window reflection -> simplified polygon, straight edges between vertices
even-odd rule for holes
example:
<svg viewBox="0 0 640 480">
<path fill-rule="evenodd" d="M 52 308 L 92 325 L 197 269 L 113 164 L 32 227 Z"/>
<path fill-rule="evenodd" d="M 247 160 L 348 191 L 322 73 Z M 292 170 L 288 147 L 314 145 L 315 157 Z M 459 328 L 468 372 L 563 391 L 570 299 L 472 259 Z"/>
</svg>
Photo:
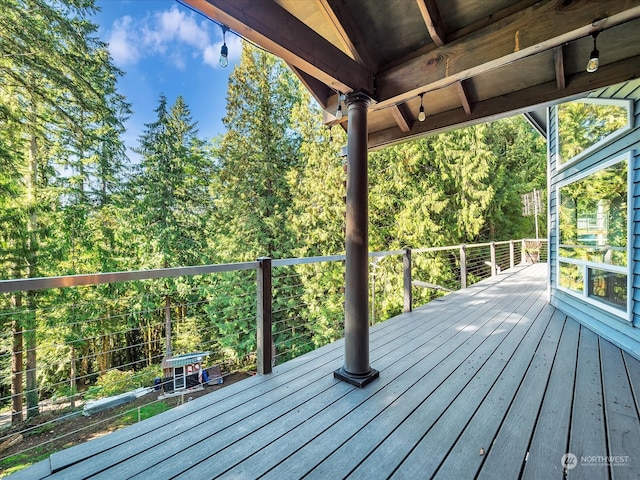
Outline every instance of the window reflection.
<svg viewBox="0 0 640 480">
<path fill-rule="evenodd" d="M 603 302 L 615 308 L 626 310 L 627 300 L 627 273 L 619 267 L 627 267 L 627 189 L 628 161 L 625 159 L 585 177 L 560 188 L 559 233 L 559 285 L 567 289 L 585 294 L 590 298 Z"/>
<path fill-rule="evenodd" d="M 558 122 L 559 163 L 562 165 L 601 141 L 617 132 L 630 127 L 628 104 L 612 104 L 594 100 L 580 100 L 559 105 L 557 110 Z"/>
<path fill-rule="evenodd" d="M 563 257 L 620 266 L 627 266 L 627 161 L 625 160 L 570 184 L 560 189 L 560 255 Z"/>
</svg>

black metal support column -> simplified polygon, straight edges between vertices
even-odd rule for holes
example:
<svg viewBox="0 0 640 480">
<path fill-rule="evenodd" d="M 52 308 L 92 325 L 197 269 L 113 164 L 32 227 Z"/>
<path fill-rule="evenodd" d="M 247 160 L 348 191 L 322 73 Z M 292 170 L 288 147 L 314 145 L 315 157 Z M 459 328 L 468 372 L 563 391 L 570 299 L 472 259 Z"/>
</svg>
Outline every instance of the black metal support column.
<svg viewBox="0 0 640 480">
<path fill-rule="evenodd" d="M 367 113 L 371 98 L 362 93 L 353 93 L 346 96 L 348 116 L 347 165 L 346 243 L 345 306 L 345 359 L 344 366 L 334 372 L 335 377 L 361 388 L 379 376 L 379 372 L 369 366 L 368 279 L 368 146 Z"/>
</svg>

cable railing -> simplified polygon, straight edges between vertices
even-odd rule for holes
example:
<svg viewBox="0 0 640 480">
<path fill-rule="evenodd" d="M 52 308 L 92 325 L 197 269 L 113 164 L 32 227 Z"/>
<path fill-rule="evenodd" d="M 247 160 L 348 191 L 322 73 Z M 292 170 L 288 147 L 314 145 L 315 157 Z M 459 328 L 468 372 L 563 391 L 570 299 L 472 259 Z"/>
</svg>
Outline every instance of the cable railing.
<svg viewBox="0 0 640 480">
<path fill-rule="evenodd" d="M 0 281 L 0 321 L 4 326 L 0 341 L 0 471 L 28 456 L 30 461 L 97 432 L 117 428 L 173 406 L 188 398 L 256 373 L 269 373 L 273 367 L 343 337 L 345 255 L 288 259 L 259 259 L 254 262 L 138 271 Z M 463 288 L 519 264 L 546 261 L 546 240 L 520 240 L 369 253 L 370 323 L 375 324 L 445 294 Z M 183 358 L 197 358 L 191 363 L 169 370 L 170 361 Z M 113 404 L 96 414 L 87 412 L 97 404 L 115 399 Z M 184 375 L 184 388 L 175 388 L 177 376 Z M 209 381 L 203 381 L 199 368 L 209 373 Z"/>
</svg>

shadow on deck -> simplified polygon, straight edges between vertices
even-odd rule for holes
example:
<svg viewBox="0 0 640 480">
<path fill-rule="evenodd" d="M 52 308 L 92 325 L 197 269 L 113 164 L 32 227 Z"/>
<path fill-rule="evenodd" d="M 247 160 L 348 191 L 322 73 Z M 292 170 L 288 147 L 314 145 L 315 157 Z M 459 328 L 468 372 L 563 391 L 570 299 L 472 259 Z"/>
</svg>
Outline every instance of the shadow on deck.
<svg viewBox="0 0 640 480">
<path fill-rule="evenodd" d="M 362 390 L 333 379 L 333 371 L 343 364 L 342 340 L 276 367 L 271 375 L 252 377 L 130 427 L 58 453 L 18 474 L 13 478 L 181 478 L 190 479 L 213 478 L 356 478 L 529 479 L 574 478 L 638 478 L 640 474 L 640 423 L 637 410 L 640 397 L 640 363 L 546 303 L 546 264 L 516 268 L 371 328 L 371 366 L 381 371 L 379 378 Z"/>
</svg>

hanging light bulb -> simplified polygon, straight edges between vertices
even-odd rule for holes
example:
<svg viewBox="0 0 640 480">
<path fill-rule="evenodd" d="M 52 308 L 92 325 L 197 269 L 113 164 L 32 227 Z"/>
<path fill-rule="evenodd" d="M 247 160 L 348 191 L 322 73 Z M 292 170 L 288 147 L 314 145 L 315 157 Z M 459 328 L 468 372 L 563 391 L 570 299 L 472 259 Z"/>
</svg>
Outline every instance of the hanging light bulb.
<svg viewBox="0 0 640 480">
<path fill-rule="evenodd" d="M 426 116 L 423 104 L 423 97 L 424 93 L 420 93 L 422 94 L 419 94 L 420 98 L 420 107 L 418 116 L 418 120 L 421 122 L 423 122 L 426 118 Z"/>
<path fill-rule="evenodd" d="M 225 35 L 228 30 L 229 30 L 227 26 L 222 25 L 223 39 L 223 44 L 221 48 L 221 52 L 219 61 L 219 65 L 223 68 L 224 68 L 228 66 L 228 48 L 226 45 L 226 40 Z"/>
<path fill-rule="evenodd" d="M 590 58 L 587 65 L 586 71 L 592 73 L 598 70 L 599 64 L 599 52 L 596 46 L 596 38 L 599 32 L 592 33 L 592 35 L 594 42 L 594 47 L 590 55 Z"/>
<path fill-rule="evenodd" d="M 335 115 L 337 119 L 342 119 L 343 115 L 341 100 L 342 96 L 340 94 L 338 100 L 338 105 L 336 113 L 336 115 Z"/>
</svg>

